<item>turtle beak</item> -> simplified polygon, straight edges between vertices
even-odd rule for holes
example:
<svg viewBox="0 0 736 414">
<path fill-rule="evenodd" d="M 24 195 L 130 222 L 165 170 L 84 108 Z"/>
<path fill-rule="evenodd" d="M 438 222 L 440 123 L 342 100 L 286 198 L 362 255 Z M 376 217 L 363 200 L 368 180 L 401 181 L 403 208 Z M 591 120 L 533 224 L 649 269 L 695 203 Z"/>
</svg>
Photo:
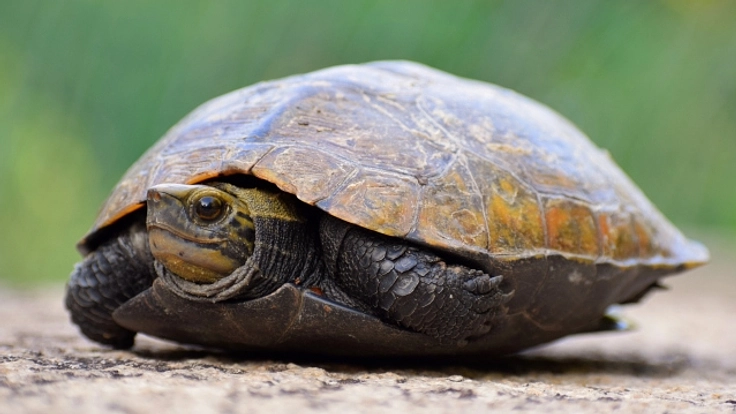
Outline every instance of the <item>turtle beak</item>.
<svg viewBox="0 0 736 414">
<path fill-rule="evenodd" d="M 162 200 L 165 197 L 170 197 L 182 201 L 186 199 L 193 188 L 192 186 L 176 184 L 160 184 L 149 188 L 147 194 L 147 200 L 155 203 Z"/>
<path fill-rule="evenodd" d="M 178 215 L 185 211 L 185 202 L 192 187 L 175 184 L 161 184 L 149 188 L 147 195 L 147 227 L 149 228 L 166 223 L 176 222 L 181 219 L 177 217 L 172 217 L 172 215 Z"/>
</svg>

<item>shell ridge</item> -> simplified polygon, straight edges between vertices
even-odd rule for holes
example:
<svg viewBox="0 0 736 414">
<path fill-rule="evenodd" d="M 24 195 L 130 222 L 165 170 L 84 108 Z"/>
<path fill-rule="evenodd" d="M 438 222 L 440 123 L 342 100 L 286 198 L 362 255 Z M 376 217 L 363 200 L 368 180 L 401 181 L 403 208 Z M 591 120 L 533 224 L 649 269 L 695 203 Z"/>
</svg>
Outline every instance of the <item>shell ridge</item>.
<svg viewBox="0 0 736 414">
<path fill-rule="evenodd" d="M 332 192 L 324 197 L 314 201 L 314 205 L 318 206 L 319 203 L 325 200 L 327 200 L 335 196 L 339 192 L 343 190 L 348 184 L 348 182 L 358 174 L 359 168 L 354 168 L 347 174 L 346 174 L 339 184 L 337 184 Z M 346 161 L 348 161 L 342 157 L 340 157 Z"/>
<path fill-rule="evenodd" d="M 467 172 L 470 180 L 471 187 L 480 200 L 480 204 L 483 209 L 483 214 L 482 214 L 485 232 L 485 247 L 490 253 L 491 238 L 489 222 L 489 215 L 488 206 L 485 205 L 485 198 L 482 193 L 475 177 L 475 173 L 468 164 L 467 158 L 463 154 L 459 154 L 455 161 L 462 165 Z"/>
<path fill-rule="evenodd" d="M 462 151 L 459 145 L 458 139 L 437 122 L 426 110 L 421 103 L 422 94 L 418 94 L 417 98 L 415 98 L 415 107 L 419 109 L 424 118 L 438 129 L 443 132 L 443 136 L 450 141 L 451 147 L 449 150 L 450 156 L 448 160 L 442 168 L 436 170 L 430 174 L 426 174 L 421 177 L 414 176 L 420 185 L 424 186 L 429 180 L 439 178 L 445 176 L 457 161 L 458 156 Z M 425 130 L 428 136 L 432 136 L 431 132 Z M 429 142 L 434 144 L 436 142 L 430 139 Z"/>
<path fill-rule="evenodd" d="M 264 159 L 273 152 L 275 151 L 276 147 L 275 145 L 270 145 L 270 147 L 261 155 L 253 162 L 249 169 L 244 173 L 255 175 L 256 174 L 252 174 L 253 169 L 257 167 L 261 162 Z"/>
<path fill-rule="evenodd" d="M 414 216 L 412 220 L 412 224 L 407 235 L 414 235 L 418 233 L 419 218 L 421 206 L 425 196 L 427 188 L 427 185 L 422 183 L 419 179 L 418 181 L 417 179 L 419 187 L 417 199 L 417 206 L 418 206 L 415 210 Z M 411 239 L 415 239 L 412 236 Z"/>
<path fill-rule="evenodd" d="M 312 145 L 308 145 L 297 143 L 291 143 L 287 146 L 278 147 L 279 148 L 293 148 L 305 150 L 315 150 L 320 152 L 331 158 L 341 161 L 346 165 L 356 166 L 355 162 L 342 155 L 335 152 L 326 151 L 322 148 L 316 147 Z M 343 177 L 343 179 L 338 184 L 334 186 L 334 190 L 330 193 L 324 196 L 316 198 L 313 202 L 309 202 L 310 205 L 317 205 L 324 200 L 331 198 L 345 187 L 350 179 L 354 178 L 360 168 L 353 167 L 351 171 Z M 258 159 L 251 168 L 251 172 L 264 159 L 274 151 L 278 149 L 277 146 L 271 144 L 271 148 Z M 303 201 L 299 193 L 300 188 L 296 183 L 290 182 L 288 183 L 297 189 L 295 196 Z M 362 164 L 357 164 L 362 168 Z M 285 189 L 281 189 L 285 191 L 290 192 Z"/>
<path fill-rule="evenodd" d="M 460 149 L 461 143 L 457 136 L 452 133 L 439 123 L 438 123 L 436 119 L 427 112 L 427 109 L 423 103 L 425 95 L 420 92 L 415 99 L 415 104 L 416 106 L 424 117 L 426 119 L 437 128 L 442 131 L 445 137 L 449 139 L 452 146 L 450 150 L 451 154 L 456 154 Z"/>
<path fill-rule="evenodd" d="M 467 159 L 474 158 L 475 162 L 486 163 L 492 163 L 494 169 L 500 170 L 504 174 L 508 175 L 534 194 L 534 198 L 537 209 L 540 213 L 542 224 L 542 229 L 544 233 L 544 245 L 532 252 L 530 256 L 535 256 L 541 254 L 546 256 L 549 252 L 549 238 L 546 225 L 546 219 L 540 193 L 534 186 L 527 182 L 521 177 L 502 163 L 490 161 L 486 158 L 474 153 L 468 153 L 462 149 L 463 156 Z M 486 211 L 486 224 L 490 229 L 489 215 L 490 217 L 490 206 L 487 206 L 485 200 L 483 205 Z M 488 251 L 491 252 L 492 234 L 488 229 Z M 479 192 L 484 201 L 486 196 Z M 514 257 L 522 257 L 517 255 L 511 255 Z M 491 253 L 494 255 L 498 255 L 498 253 Z"/>
<path fill-rule="evenodd" d="M 457 139 L 433 119 L 422 109 L 422 112 L 430 122 L 443 132 L 444 136 L 448 138 L 452 147 L 450 151 L 452 155 L 449 161 L 441 169 L 436 170 L 429 174 L 424 174 L 420 177 L 415 177 L 420 184 L 429 179 L 444 176 L 456 160 L 456 155 L 458 151 Z M 390 112 L 380 105 L 375 104 L 364 90 L 360 92 L 368 104 L 388 118 L 395 122 L 400 128 L 413 136 L 417 136 L 421 132 L 427 133 L 428 137 L 432 135 L 427 130 L 423 131 L 412 128 L 407 125 Z M 416 106 L 419 107 L 418 99 L 415 99 Z M 434 144 L 434 140 L 427 140 L 432 144 Z"/>
<path fill-rule="evenodd" d="M 537 207 L 540 212 L 540 218 L 542 223 L 542 227 L 544 238 L 544 246 L 543 253 L 545 257 L 549 257 L 551 252 L 550 245 L 550 237 L 547 222 L 547 216 L 546 211 L 544 205 L 542 201 L 542 194 L 538 191 L 533 186 L 529 186 L 533 192 L 535 196 Z"/>
<path fill-rule="evenodd" d="M 314 205 L 318 207 L 324 211 L 329 212 L 329 208 L 324 206 L 325 203 L 329 204 L 329 201 L 339 193 L 345 190 L 345 189 L 350 183 L 360 172 L 361 168 L 354 168 L 351 172 L 347 174 L 340 184 L 336 186 L 333 192 L 319 201 L 316 201 Z"/>
<path fill-rule="evenodd" d="M 366 103 L 367 103 L 372 107 L 385 116 L 390 119 L 403 130 L 411 134 L 418 131 L 409 127 L 390 112 L 380 105 L 374 103 L 370 96 L 366 92 L 365 90 L 361 90 L 360 92 Z"/>
<path fill-rule="evenodd" d="M 272 127 L 282 116 L 295 101 L 302 100 L 306 96 L 310 96 L 304 92 L 304 87 L 299 87 L 296 94 L 286 99 L 281 99 L 276 105 L 272 106 L 266 114 L 250 132 L 250 136 L 245 137 L 244 141 L 259 139 L 266 140 L 271 135 Z"/>
</svg>

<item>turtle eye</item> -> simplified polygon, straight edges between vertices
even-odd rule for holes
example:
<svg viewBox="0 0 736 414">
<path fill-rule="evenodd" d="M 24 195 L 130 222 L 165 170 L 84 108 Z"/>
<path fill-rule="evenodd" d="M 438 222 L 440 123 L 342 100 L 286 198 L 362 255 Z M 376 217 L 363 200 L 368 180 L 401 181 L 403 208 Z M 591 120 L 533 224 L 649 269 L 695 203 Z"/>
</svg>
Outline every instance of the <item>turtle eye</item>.
<svg viewBox="0 0 736 414">
<path fill-rule="evenodd" d="M 211 196 L 205 196 L 195 201 L 195 212 L 199 218 L 205 221 L 213 221 L 221 217 L 225 209 L 221 200 Z"/>
</svg>

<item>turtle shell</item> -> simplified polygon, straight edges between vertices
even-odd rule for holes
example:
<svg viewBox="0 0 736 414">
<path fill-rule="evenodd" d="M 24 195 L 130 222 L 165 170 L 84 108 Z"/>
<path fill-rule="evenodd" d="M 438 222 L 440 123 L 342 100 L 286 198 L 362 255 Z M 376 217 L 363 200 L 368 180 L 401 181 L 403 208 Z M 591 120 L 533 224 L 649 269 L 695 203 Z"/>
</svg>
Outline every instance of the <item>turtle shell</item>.
<svg viewBox="0 0 736 414">
<path fill-rule="evenodd" d="M 571 123 L 547 107 L 507 89 L 486 83 L 463 79 L 411 62 L 377 62 L 368 64 L 340 66 L 247 87 L 206 102 L 181 121 L 130 168 L 109 197 L 89 234 L 79 243 L 80 251 L 93 250 L 104 229 L 144 205 L 147 188 L 160 183 L 195 183 L 221 176 L 246 173 L 264 180 L 335 217 L 372 230 L 486 263 L 515 262 L 533 258 L 558 256 L 587 264 L 609 264 L 619 269 L 640 266 L 669 270 L 699 265 L 708 259 L 705 247 L 684 237 L 648 200 L 602 149 L 598 148 Z"/>
</svg>

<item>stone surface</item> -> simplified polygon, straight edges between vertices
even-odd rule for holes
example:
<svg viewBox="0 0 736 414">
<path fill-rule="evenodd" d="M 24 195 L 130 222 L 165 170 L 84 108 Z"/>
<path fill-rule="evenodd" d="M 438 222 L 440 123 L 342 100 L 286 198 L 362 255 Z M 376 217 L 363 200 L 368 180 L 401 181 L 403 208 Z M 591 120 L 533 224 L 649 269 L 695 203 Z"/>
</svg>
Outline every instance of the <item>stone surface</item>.
<svg viewBox="0 0 736 414">
<path fill-rule="evenodd" d="M 479 409 L 506 411 L 561 413 L 585 411 L 641 413 L 672 412 L 736 412 L 736 250 L 732 241 L 711 243 L 714 260 L 712 265 L 666 281 L 672 290 L 652 295 L 641 304 L 624 308 L 624 315 L 637 322 L 639 329 L 632 333 L 597 334 L 570 338 L 524 354 L 496 361 L 439 364 L 402 361 L 309 361 L 285 358 L 265 360 L 187 348 L 143 337 L 132 351 L 111 351 L 83 339 L 69 322 L 61 303 L 63 287 L 28 292 L 0 289 L 0 413 L 83 413 L 102 412 L 149 413 L 163 410 L 200 413 L 355 412 L 395 411 L 462 412 Z"/>
</svg>

